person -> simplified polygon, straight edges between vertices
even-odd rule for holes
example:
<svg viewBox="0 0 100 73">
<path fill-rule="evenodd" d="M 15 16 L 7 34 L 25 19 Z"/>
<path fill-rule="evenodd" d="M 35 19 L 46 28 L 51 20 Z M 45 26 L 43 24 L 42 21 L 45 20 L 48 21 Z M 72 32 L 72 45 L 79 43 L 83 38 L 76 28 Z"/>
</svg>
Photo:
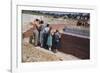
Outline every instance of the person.
<svg viewBox="0 0 100 73">
<path fill-rule="evenodd" d="M 56 43 L 55 36 L 55 31 L 52 36 L 52 47 L 51 48 L 54 53 L 55 51 L 56 45 L 55 47 Z"/>
<path fill-rule="evenodd" d="M 47 44 L 48 49 L 51 51 L 52 43 L 52 33 L 51 32 L 52 28 L 51 27 L 48 33 Z"/>
<path fill-rule="evenodd" d="M 40 21 L 39 34 L 39 42 L 41 47 L 43 47 L 43 40 L 44 42 L 43 36 L 45 25 L 43 20 Z"/>
<path fill-rule="evenodd" d="M 53 37 L 52 41 L 53 39 L 52 44 L 52 48 L 54 53 L 56 53 L 59 48 L 60 50 L 61 46 L 61 35 L 59 31 L 57 29 L 55 33 L 54 31 Z"/>
<path fill-rule="evenodd" d="M 44 31 L 43 35 L 43 39 L 46 39 L 44 40 L 43 41 L 43 48 L 48 49 L 48 47 L 46 43 L 47 43 L 48 33 L 50 29 L 50 28 L 49 24 L 47 24 L 43 31 Z"/>
<path fill-rule="evenodd" d="M 47 25 L 44 29 L 45 33 L 48 33 L 50 29 L 50 25 L 48 23 Z"/>
<path fill-rule="evenodd" d="M 32 23 L 33 29 L 33 36 L 34 37 L 30 36 L 30 43 L 32 43 L 32 39 L 34 39 L 34 46 L 37 46 L 38 44 L 38 38 L 39 34 L 38 29 L 39 23 L 39 19 L 35 19 Z"/>
</svg>

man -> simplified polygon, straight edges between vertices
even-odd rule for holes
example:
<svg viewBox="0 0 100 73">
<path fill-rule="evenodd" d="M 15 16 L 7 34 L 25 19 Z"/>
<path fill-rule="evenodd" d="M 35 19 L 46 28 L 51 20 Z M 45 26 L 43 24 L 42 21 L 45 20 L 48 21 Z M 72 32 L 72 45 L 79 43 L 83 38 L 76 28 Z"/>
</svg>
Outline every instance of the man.
<svg viewBox="0 0 100 73">
<path fill-rule="evenodd" d="M 43 20 L 40 21 L 39 34 L 39 42 L 41 47 L 43 47 L 43 41 L 44 41 L 43 37 L 45 25 Z"/>
<path fill-rule="evenodd" d="M 38 38 L 39 34 L 38 30 L 39 24 L 39 19 L 35 19 L 32 23 L 33 28 L 33 39 L 32 36 L 30 36 L 30 42 L 32 42 L 32 38 L 34 41 L 34 46 L 37 46 L 38 44 Z"/>
</svg>

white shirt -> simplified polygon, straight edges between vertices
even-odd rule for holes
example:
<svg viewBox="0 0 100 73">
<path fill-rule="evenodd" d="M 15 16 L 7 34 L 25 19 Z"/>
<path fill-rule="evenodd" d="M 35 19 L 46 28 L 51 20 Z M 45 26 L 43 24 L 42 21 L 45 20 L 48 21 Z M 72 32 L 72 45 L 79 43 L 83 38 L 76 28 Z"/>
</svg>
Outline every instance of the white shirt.
<svg viewBox="0 0 100 73">
<path fill-rule="evenodd" d="M 47 34 L 48 33 L 50 28 L 51 27 L 45 27 L 44 30 Z"/>
</svg>

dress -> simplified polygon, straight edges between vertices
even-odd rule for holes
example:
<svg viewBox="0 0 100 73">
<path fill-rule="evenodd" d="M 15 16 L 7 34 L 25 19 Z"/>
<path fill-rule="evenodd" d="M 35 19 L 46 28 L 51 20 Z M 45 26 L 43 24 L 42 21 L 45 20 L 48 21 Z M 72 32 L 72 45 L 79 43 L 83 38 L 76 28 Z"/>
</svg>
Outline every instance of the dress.
<svg viewBox="0 0 100 73">
<path fill-rule="evenodd" d="M 48 47 L 51 47 L 52 45 L 52 35 L 48 35 L 47 42 Z"/>
<path fill-rule="evenodd" d="M 56 49 L 60 49 L 61 47 L 61 37 L 60 33 L 56 32 L 58 33 L 55 33 L 55 47 Z"/>
</svg>

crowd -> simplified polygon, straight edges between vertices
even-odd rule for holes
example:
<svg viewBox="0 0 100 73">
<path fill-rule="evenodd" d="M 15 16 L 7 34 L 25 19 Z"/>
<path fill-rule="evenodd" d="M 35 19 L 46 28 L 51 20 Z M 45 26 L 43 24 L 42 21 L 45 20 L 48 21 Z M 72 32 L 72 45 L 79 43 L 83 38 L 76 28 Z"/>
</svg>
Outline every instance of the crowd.
<svg viewBox="0 0 100 73">
<path fill-rule="evenodd" d="M 34 35 L 30 36 L 30 38 L 29 42 L 35 46 L 39 46 L 46 49 L 53 51 L 55 54 L 60 47 L 61 49 L 61 32 L 60 34 L 59 30 L 57 30 L 51 29 L 53 28 L 49 25 L 51 24 L 45 24 L 43 20 L 36 19 L 31 23 L 33 27 L 33 28 L 32 32 L 33 30 L 33 34 Z"/>
</svg>

